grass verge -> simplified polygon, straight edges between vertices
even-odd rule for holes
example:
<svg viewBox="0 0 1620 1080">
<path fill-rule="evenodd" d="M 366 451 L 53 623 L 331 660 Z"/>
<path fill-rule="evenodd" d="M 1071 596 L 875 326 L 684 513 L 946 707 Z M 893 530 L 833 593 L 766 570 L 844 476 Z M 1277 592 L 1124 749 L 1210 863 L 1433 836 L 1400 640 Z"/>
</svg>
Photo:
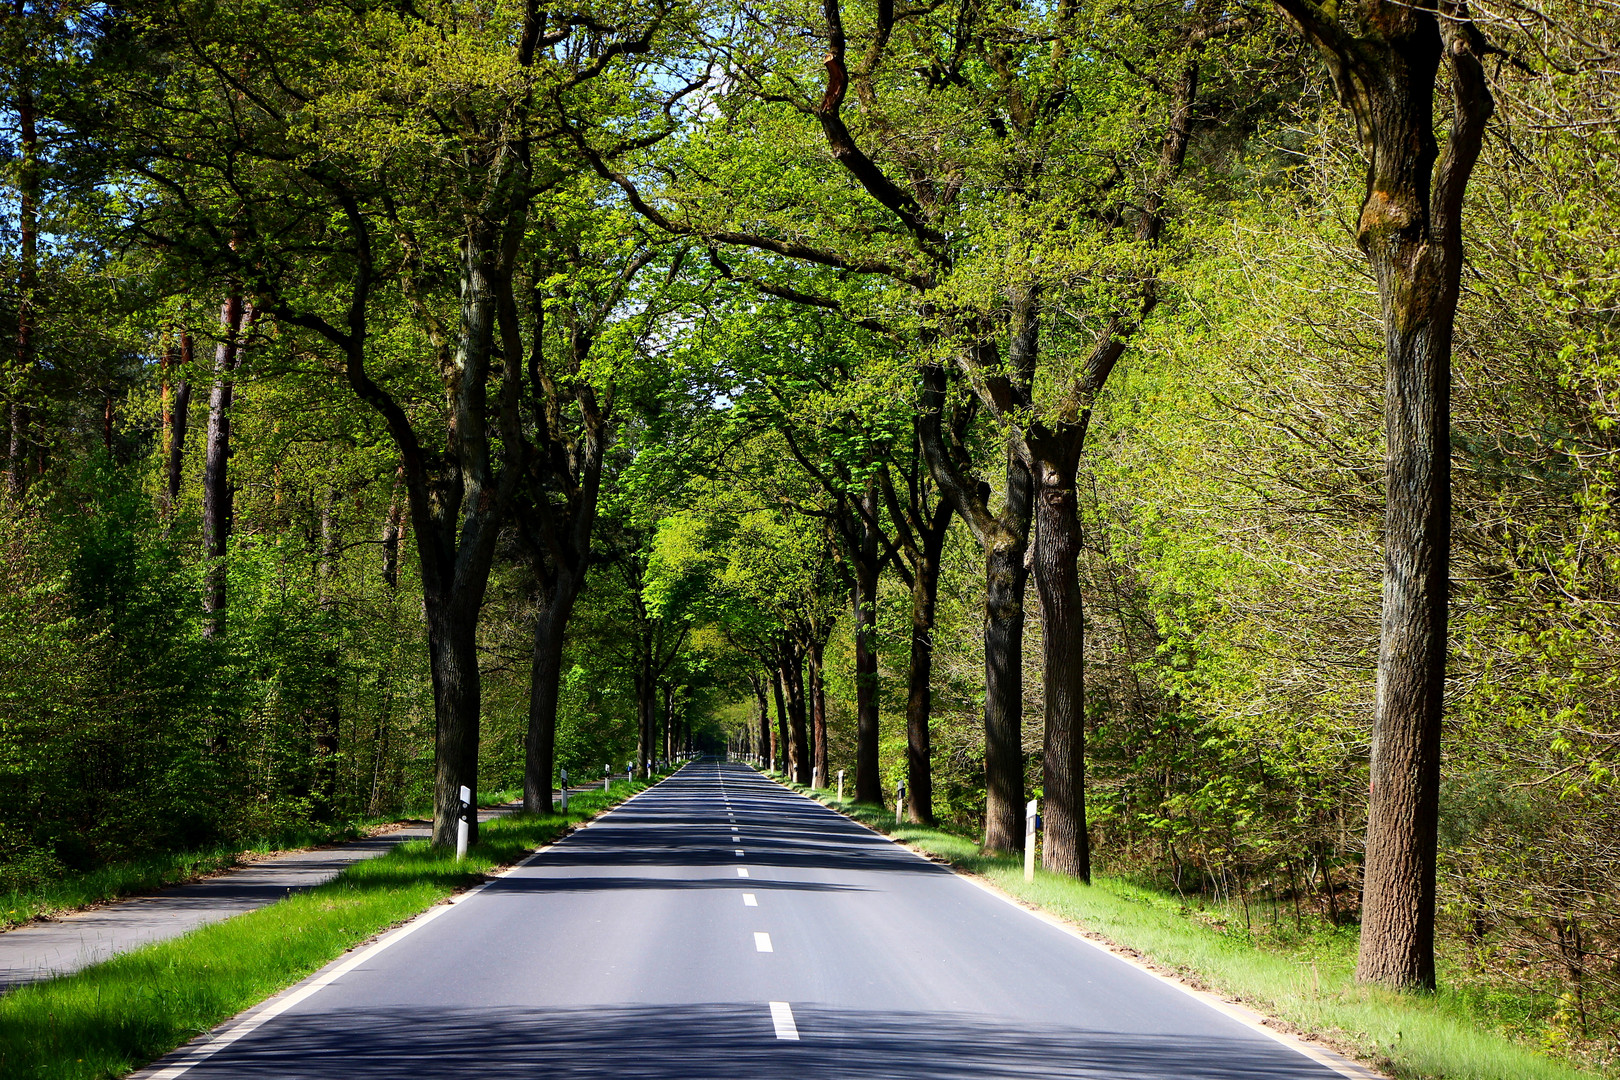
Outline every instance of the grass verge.
<svg viewBox="0 0 1620 1080">
<path fill-rule="evenodd" d="M 67 874 L 58 879 L 34 886 L 0 891 L 0 931 L 124 897 L 138 895 L 191 882 L 243 864 L 243 854 L 289 851 L 355 839 L 377 826 L 418 817 L 431 817 L 430 809 L 420 813 L 355 819 L 326 825 L 304 824 L 253 841 L 189 851 L 156 853 L 143 858 L 112 863 L 90 870 Z M 488 795 L 485 806 L 501 805 L 520 796 L 520 788 Z"/>
<path fill-rule="evenodd" d="M 1224 931 L 1192 916 L 1179 898 L 1100 875 L 1091 886 L 1037 869 L 1033 884 L 1024 882 L 1021 858 L 986 855 L 973 840 L 938 829 L 897 823 L 892 809 L 840 799 L 825 789 L 811 791 L 769 772 L 772 778 L 902 842 L 982 878 L 1021 901 L 1061 917 L 1116 946 L 1141 954 L 1152 965 L 1286 1023 L 1402 1080 L 1592 1080 L 1605 1074 L 1581 1070 L 1544 1056 L 1490 1027 L 1489 1018 L 1476 1013 L 1466 993 L 1398 994 L 1353 981 L 1354 948 L 1332 945 L 1281 952 L 1258 947 L 1248 934 Z"/>
<path fill-rule="evenodd" d="M 98 1080 L 125 1075 L 314 972 L 349 949 L 483 879 L 485 873 L 521 860 L 527 853 L 648 786 L 640 781 L 571 797 L 569 814 L 505 816 L 480 825 L 480 840 L 461 863 L 419 841 L 406 842 L 379 857 L 354 864 L 330 882 L 271 905 L 114 958 L 71 975 L 22 987 L 0 999 L 0 1077 L 39 1080 Z"/>
</svg>

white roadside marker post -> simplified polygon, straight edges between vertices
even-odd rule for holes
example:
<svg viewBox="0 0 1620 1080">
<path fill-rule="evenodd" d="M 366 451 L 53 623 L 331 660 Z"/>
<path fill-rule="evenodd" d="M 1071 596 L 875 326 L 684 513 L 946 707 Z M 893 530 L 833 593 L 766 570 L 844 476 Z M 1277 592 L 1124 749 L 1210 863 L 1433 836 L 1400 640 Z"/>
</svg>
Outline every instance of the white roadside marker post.
<svg viewBox="0 0 1620 1080">
<path fill-rule="evenodd" d="M 465 858 L 469 844 L 469 815 L 471 811 L 471 792 L 467 786 L 461 786 L 459 790 L 458 817 L 456 839 L 456 859 L 459 861 Z"/>
<path fill-rule="evenodd" d="M 898 783 L 897 790 L 897 798 L 895 812 L 897 826 L 901 824 L 902 820 L 905 791 L 905 783 L 903 780 Z"/>
<path fill-rule="evenodd" d="M 604 763 L 604 785 L 603 789 L 605 793 L 610 790 L 611 776 L 610 766 Z"/>
<path fill-rule="evenodd" d="M 816 765 L 813 769 L 812 786 L 813 789 L 819 789 L 821 786 L 820 767 Z"/>
<path fill-rule="evenodd" d="M 565 815 L 568 811 L 569 796 L 568 785 L 568 775 L 566 769 L 560 769 L 561 783 L 561 810 Z"/>
<path fill-rule="evenodd" d="M 1026 882 L 1033 882 L 1034 878 L 1035 855 L 1038 815 L 1037 800 L 1029 800 L 1026 809 L 1026 822 L 1024 864 L 1024 878 Z"/>
<path fill-rule="evenodd" d="M 838 798 L 841 803 L 844 797 L 845 770 L 841 769 L 838 772 Z"/>
</svg>

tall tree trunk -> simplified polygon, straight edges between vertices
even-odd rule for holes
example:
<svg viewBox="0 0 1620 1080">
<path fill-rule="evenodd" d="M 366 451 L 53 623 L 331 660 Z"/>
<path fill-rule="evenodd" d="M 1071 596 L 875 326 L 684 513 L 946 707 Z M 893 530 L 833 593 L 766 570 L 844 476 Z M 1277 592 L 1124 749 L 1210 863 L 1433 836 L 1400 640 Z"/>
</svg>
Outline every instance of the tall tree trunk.
<svg viewBox="0 0 1620 1080">
<path fill-rule="evenodd" d="M 790 727 L 789 772 L 797 783 L 807 785 L 811 782 L 811 761 L 807 727 L 805 688 L 803 673 L 803 652 L 795 642 L 784 636 L 781 647 L 783 671 L 787 694 L 787 702 Z"/>
<path fill-rule="evenodd" d="M 770 755 L 770 729 L 769 706 L 765 686 L 765 677 L 758 675 L 750 675 L 750 681 L 754 690 L 757 708 L 755 737 L 756 741 L 755 752 L 762 760 Z"/>
<path fill-rule="evenodd" d="M 337 814 L 336 784 L 341 725 L 341 676 L 339 652 L 333 635 L 323 653 L 320 700 L 314 708 L 312 811 L 317 821 L 331 821 Z M 341 543 L 338 513 L 342 493 L 335 485 L 329 491 L 321 512 L 322 555 L 319 566 L 320 602 L 323 615 L 327 618 L 326 634 L 335 635 L 335 578 Z"/>
<path fill-rule="evenodd" d="M 232 525 L 233 494 L 229 477 L 231 407 L 240 336 L 244 322 L 244 305 L 240 293 L 232 293 L 223 304 L 220 317 L 222 336 L 217 348 L 207 427 L 202 526 L 205 556 L 209 563 L 205 580 L 203 604 L 206 615 L 203 633 L 210 638 L 224 632 L 227 580 L 225 557 Z"/>
<path fill-rule="evenodd" d="M 813 768 L 822 786 L 829 786 L 829 768 L 825 690 L 823 679 L 823 657 L 825 642 L 813 636 L 809 649 L 808 668 L 809 672 L 812 739 Z"/>
<path fill-rule="evenodd" d="M 636 758 L 632 766 L 636 776 L 646 778 L 645 763 L 649 758 L 653 744 L 655 719 L 657 684 L 649 651 L 654 647 L 648 642 L 649 655 L 643 658 L 641 674 L 636 684 L 638 711 L 638 736 Z"/>
<path fill-rule="evenodd" d="M 1462 4 L 1361 0 L 1355 17 L 1370 32 L 1358 38 L 1314 5 L 1278 0 L 1326 59 L 1340 96 L 1354 114 L 1368 167 L 1357 237 L 1377 281 L 1385 335 L 1386 513 L 1381 633 L 1373 731 L 1358 979 L 1403 988 L 1433 989 L 1435 983 L 1434 936 L 1438 813 L 1448 618 L 1450 511 L 1450 359 L 1463 253 L 1461 223 L 1465 194 L 1494 104 L 1480 59 L 1491 49 Z M 1435 96 L 1441 64 L 1449 66 L 1450 123 L 1443 157 L 1435 132 Z"/>
<path fill-rule="evenodd" d="M 852 599 L 855 624 L 857 710 L 856 801 L 882 803 L 884 798 L 879 767 L 880 726 L 878 696 L 878 658 L 875 647 L 877 590 L 880 564 L 876 531 L 870 524 L 863 524 L 861 546 L 853 577 L 855 582 Z M 869 517 L 874 519 L 879 509 L 875 481 L 871 481 L 865 497 Z"/>
<path fill-rule="evenodd" d="M 1045 791 L 1043 861 L 1045 868 L 1090 882 L 1090 853 L 1085 814 L 1084 751 L 1084 631 L 1077 563 L 1081 547 L 1073 457 L 1061 461 L 1040 460 L 1037 467 L 1040 483 L 1035 503 L 1035 578 L 1042 605 L 1045 717 L 1043 760 Z"/>
<path fill-rule="evenodd" d="M 13 384 L 10 414 L 7 487 L 14 498 L 19 498 L 27 491 L 29 450 L 28 431 L 30 418 L 27 402 L 35 380 L 35 350 L 33 338 L 36 318 L 37 288 L 37 225 L 39 194 L 38 140 L 31 74 L 25 61 L 19 72 L 16 105 L 19 131 L 17 181 L 19 249 L 17 324 L 16 341 L 17 372 Z M 15 16 L 20 23 L 25 17 L 24 0 L 14 0 Z"/>
<path fill-rule="evenodd" d="M 1022 745 L 1024 606 L 1028 575 L 1025 559 L 1029 524 L 1030 479 L 1027 467 L 1012 454 L 1008 459 L 1008 509 L 1002 525 L 984 548 L 985 584 L 985 662 L 986 696 L 984 710 L 986 806 L 985 849 L 994 852 L 1014 852 L 1023 845 L 1025 757 Z"/>
<path fill-rule="evenodd" d="M 440 847 L 455 845 L 460 786 L 468 786 L 474 807 L 478 801 L 477 773 L 480 719 L 481 681 L 476 646 L 478 605 L 469 605 L 464 597 L 428 596 L 424 597 L 436 718 L 435 811 L 432 844 Z M 477 838 L 477 819 L 472 813 L 468 833 L 474 842 Z"/>
<path fill-rule="evenodd" d="M 994 852 L 1020 851 L 1023 843 L 1025 758 L 1022 744 L 1024 601 L 1028 576 L 1025 559 L 1031 520 L 1032 481 L 1030 471 L 1015 447 L 1006 447 L 1006 497 L 998 513 L 991 513 L 989 484 L 972 482 L 964 449 L 955 438 L 948 445 L 941 415 L 946 408 L 948 377 L 942 367 L 932 364 L 923 366 L 923 407 L 918 430 L 931 475 L 980 543 L 985 559 L 985 703 L 984 707 L 986 810 L 985 849 Z M 1033 300 L 1028 298 L 1010 352 L 1020 387 L 1032 376 L 1038 329 Z"/>
<path fill-rule="evenodd" d="M 398 466 L 382 531 L 381 542 L 383 559 L 382 578 L 385 585 L 391 592 L 398 589 L 399 552 L 404 520 L 404 507 L 400 498 L 400 490 L 404 477 L 404 466 Z"/>
<path fill-rule="evenodd" d="M 933 642 L 940 564 L 949 516 L 948 511 L 936 527 L 925 531 L 919 538 L 918 559 L 913 568 L 911 644 L 908 677 L 907 732 L 907 803 L 912 820 L 925 825 L 934 824 L 931 760 L 931 689 Z"/>
<path fill-rule="evenodd" d="M 778 723 L 772 733 L 771 761 L 773 769 L 779 769 L 785 773 L 788 771 L 788 754 L 790 753 L 789 724 L 784 687 L 786 678 L 786 673 L 779 661 L 773 675 L 773 685 Z"/>
<path fill-rule="evenodd" d="M 566 625 L 579 591 L 572 582 L 558 578 L 549 601 L 542 604 L 536 618 L 533 638 L 529 712 L 525 738 L 525 759 L 523 785 L 523 809 L 530 813 L 549 813 L 553 805 L 553 777 L 555 769 L 555 733 Z"/>
<path fill-rule="evenodd" d="M 185 446 L 189 423 L 189 413 L 192 389 L 189 377 L 194 357 L 194 343 L 188 329 L 181 328 L 178 363 L 181 374 L 175 386 L 166 450 L 166 494 L 164 509 L 167 514 L 172 514 L 177 507 L 183 474 Z"/>
</svg>

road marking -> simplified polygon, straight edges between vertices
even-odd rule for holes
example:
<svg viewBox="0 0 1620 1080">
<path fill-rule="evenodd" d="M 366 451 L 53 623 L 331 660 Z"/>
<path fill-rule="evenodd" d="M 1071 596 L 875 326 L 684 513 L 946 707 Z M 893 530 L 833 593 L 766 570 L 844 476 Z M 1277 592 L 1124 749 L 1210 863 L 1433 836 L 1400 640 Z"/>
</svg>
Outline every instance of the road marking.
<svg viewBox="0 0 1620 1080">
<path fill-rule="evenodd" d="M 1269 1018 L 1240 1004 L 1229 1002 L 1215 994 L 1195 987 L 1157 971 L 1141 959 L 1117 950 L 1121 947 L 1088 937 L 1077 928 L 1054 914 L 1029 906 L 985 880 L 947 865 L 946 869 L 956 878 L 1049 925 L 1083 944 L 1125 964 L 1169 987 L 1197 1000 L 1217 1012 L 1350 1080 L 1387 1080 L 1382 1074 L 1330 1049 L 1316 1047 L 1302 1038 L 1270 1027 Z M 924 862 L 940 865 L 921 852 L 839 811 L 784 786 L 784 790 L 859 827 Z"/>
<path fill-rule="evenodd" d="M 749 877 L 749 872 L 747 868 L 738 867 L 737 872 L 738 876 L 745 878 Z"/>
<path fill-rule="evenodd" d="M 757 907 L 757 899 L 755 894 L 749 893 L 743 893 L 743 901 L 746 906 L 753 907 Z"/>
<path fill-rule="evenodd" d="M 744 850 L 739 848 L 740 849 L 735 849 L 734 854 L 738 857 L 744 857 Z"/>
<path fill-rule="evenodd" d="M 754 938 L 757 952 L 764 953 L 774 952 L 769 934 L 764 932 L 754 932 Z"/>
<path fill-rule="evenodd" d="M 770 1002 L 769 1006 L 777 1040 L 799 1041 L 799 1035 L 789 1003 L 784 1002 Z"/>
</svg>

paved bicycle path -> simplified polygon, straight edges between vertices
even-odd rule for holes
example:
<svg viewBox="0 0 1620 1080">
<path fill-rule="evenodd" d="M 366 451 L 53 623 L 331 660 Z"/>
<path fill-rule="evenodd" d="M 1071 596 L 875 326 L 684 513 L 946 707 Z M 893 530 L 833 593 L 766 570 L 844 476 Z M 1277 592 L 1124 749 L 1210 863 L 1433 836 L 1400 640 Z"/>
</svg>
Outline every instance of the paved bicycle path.
<svg viewBox="0 0 1620 1080">
<path fill-rule="evenodd" d="M 306 890 L 330 880 L 351 864 L 381 855 L 403 841 L 428 838 L 432 826 L 423 822 L 353 841 L 277 855 L 219 875 L 145 895 L 121 899 L 96 908 L 22 926 L 0 934 L 0 993 L 43 979 L 68 974 L 145 944 L 177 937 L 193 929 L 277 902 L 292 892 Z M 517 803 L 479 810 L 479 821 L 486 821 L 517 808 Z"/>
</svg>

